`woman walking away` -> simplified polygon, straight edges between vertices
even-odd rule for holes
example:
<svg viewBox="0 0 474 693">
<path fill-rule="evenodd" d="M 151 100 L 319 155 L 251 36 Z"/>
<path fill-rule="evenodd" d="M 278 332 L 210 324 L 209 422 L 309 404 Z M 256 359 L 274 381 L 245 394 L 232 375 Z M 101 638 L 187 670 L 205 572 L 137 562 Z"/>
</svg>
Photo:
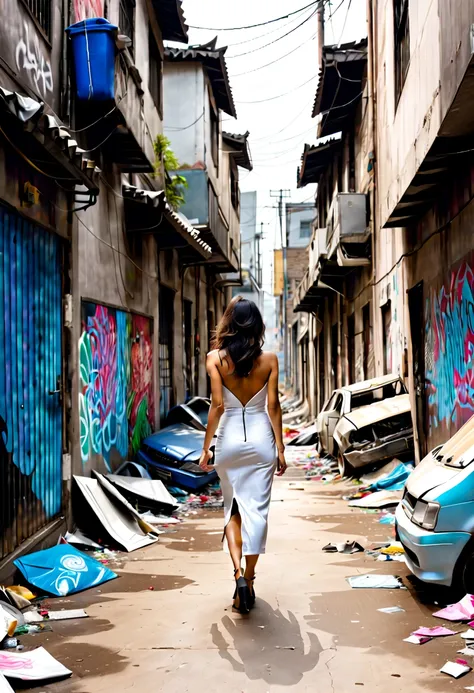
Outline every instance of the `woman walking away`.
<svg viewBox="0 0 474 693">
<path fill-rule="evenodd" d="M 260 312 L 255 304 L 238 296 L 231 301 L 216 329 L 214 348 L 207 356 L 207 370 L 210 377 L 212 400 L 200 465 L 206 472 L 214 468 L 209 465 L 212 457 L 210 447 L 217 430 L 215 457 L 216 469 L 220 478 L 224 500 L 225 522 L 224 537 L 233 562 L 236 585 L 233 607 L 241 613 L 248 613 L 255 603 L 254 579 L 256 565 L 260 554 L 265 552 L 269 504 L 274 473 L 281 477 L 286 470 L 282 432 L 282 417 L 278 394 L 278 361 L 275 354 L 262 351 L 265 327 Z M 245 573 L 241 568 L 242 555 L 246 558 Z"/>
</svg>

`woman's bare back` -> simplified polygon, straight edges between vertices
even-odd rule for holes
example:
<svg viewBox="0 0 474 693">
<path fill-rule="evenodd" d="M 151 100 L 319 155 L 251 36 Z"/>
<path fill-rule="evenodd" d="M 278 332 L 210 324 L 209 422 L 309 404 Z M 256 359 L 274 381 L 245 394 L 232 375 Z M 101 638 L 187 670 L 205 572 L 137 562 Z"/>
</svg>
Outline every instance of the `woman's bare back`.
<svg viewBox="0 0 474 693">
<path fill-rule="evenodd" d="M 249 375 L 244 377 L 240 377 L 235 374 L 235 368 L 231 358 L 226 350 L 219 351 L 215 350 L 217 360 L 216 364 L 222 379 L 224 386 L 234 394 L 244 407 L 262 389 L 268 381 L 271 374 L 275 358 L 271 352 L 264 352 L 257 358 Z"/>
</svg>

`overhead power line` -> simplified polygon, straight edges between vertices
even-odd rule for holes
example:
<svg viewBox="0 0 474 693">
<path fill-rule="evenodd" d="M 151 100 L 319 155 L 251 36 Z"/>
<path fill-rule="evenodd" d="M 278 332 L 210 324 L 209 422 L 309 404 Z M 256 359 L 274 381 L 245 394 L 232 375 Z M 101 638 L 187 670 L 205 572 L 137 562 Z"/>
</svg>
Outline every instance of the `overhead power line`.
<svg viewBox="0 0 474 693">
<path fill-rule="evenodd" d="M 188 25 L 190 28 L 202 30 L 217 31 L 233 31 L 251 29 L 277 22 L 290 17 L 296 14 L 300 13 L 309 8 L 320 4 L 320 2 L 327 4 L 329 0 L 314 0 L 314 1 L 299 9 L 276 18 L 255 24 L 237 27 L 205 27 L 192 25 Z"/>
<path fill-rule="evenodd" d="M 260 70 L 270 66 L 276 63 L 294 53 L 298 50 L 305 46 L 305 43 L 303 42 L 287 53 L 264 65 L 254 68 L 255 69 L 244 71 L 246 72 L 231 75 L 232 79 L 237 77 L 244 76 L 249 74 Z M 314 40 L 317 36 L 317 32 L 307 40 L 309 41 Z"/>
<path fill-rule="evenodd" d="M 305 24 L 317 14 L 315 9 L 310 15 L 306 17 L 303 21 L 294 27 L 284 34 L 271 41 L 268 43 L 251 50 L 239 54 L 225 57 L 227 59 L 231 59 L 243 57 L 273 45 L 284 38 L 290 35 L 301 27 Z"/>
<path fill-rule="evenodd" d="M 314 75 L 308 80 L 302 84 L 286 92 L 270 97 L 258 100 L 248 101 L 236 101 L 237 104 L 257 104 L 278 99 L 293 93 L 298 90 L 305 86 L 316 79 L 318 75 Z"/>
</svg>

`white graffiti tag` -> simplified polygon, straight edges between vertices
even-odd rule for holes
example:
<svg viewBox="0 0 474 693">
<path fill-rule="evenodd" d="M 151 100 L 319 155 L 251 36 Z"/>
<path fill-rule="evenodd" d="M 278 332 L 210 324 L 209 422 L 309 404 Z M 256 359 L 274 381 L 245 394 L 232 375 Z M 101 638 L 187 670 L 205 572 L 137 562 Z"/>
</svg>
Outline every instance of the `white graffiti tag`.
<svg viewBox="0 0 474 693">
<path fill-rule="evenodd" d="M 45 59 L 40 47 L 38 35 L 35 34 L 33 42 L 30 44 L 30 30 L 27 22 L 24 22 L 24 34 L 16 46 L 16 63 L 19 70 L 24 70 L 28 73 L 38 92 L 45 98 L 48 92 L 52 92 L 53 88 L 53 78 L 52 74 L 51 63 Z"/>
</svg>

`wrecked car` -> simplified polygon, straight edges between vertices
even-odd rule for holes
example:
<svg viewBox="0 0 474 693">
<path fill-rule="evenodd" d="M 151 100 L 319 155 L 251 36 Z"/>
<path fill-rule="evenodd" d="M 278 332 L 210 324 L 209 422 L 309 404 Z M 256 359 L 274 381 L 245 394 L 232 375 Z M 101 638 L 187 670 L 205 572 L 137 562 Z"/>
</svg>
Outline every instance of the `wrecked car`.
<svg viewBox="0 0 474 693">
<path fill-rule="evenodd" d="M 209 398 L 195 397 L 182 404 L 173 407 L 168 414 L 166 421 L 166 427 L 146 438 L 143 442 L 137 457 L 138 462 L 144 466 L 150 475 L 163 481 L 190 490 L 197 490 L 217 479 L 217 475 L 214 470 L 206 473 L 199 466 L 199 460 L 204 440 L 210 404 Z"/>
<path fill-rule="evenodd" d="M 405 550 L 407 564 L 411 572 L 422 581 L 456 588 L 472 594 L 474 582 L 474 416 L 446 443 L 433 449 L 418 465 L 408 479 L 405 488 L 403 498 L 396 511 L 396 533 Z"/>
<path fill-rule="evenodd" d="M 200 468 L 199 461 L 204 441 L 205 433 L 187 424 L 173 424 L 147 437 L 143 442 L 137 456 L 138 462 L 144 466 L 153 478 L 157 478 L 166 483 L 194 491 L 217 480 L 217 474 L 214 470 L 206 472 Z"/>
<path fill-rule="evenodd" d="M 344 415 L 337 424 L 334 433 L 334 440 L 336 448 L 339 470 L 342 476 L 351 476 L 358 470 L 366 466 L 384 462 L 391 459 L 408 457 L 412 460 L 414 448 L 412 419 L 409 395 L 403 394 L 380 401 L 354 410 Z"/>
<path fill-rule="evenodd" d="M 331 396 L 326 403 L 316 419 L 316 427 L 319 438 L 318 449 L 319 453 L 328 453 L 337 457 L 338 447 L 334 440 L 334 431 L 341 418 L 356 409 L 393 397 L 407 393 L 407 389 L 399 376 L 395 375 L 388 375 L 352 384 L 342 388 L 334 390 Z"/>
</svg>

